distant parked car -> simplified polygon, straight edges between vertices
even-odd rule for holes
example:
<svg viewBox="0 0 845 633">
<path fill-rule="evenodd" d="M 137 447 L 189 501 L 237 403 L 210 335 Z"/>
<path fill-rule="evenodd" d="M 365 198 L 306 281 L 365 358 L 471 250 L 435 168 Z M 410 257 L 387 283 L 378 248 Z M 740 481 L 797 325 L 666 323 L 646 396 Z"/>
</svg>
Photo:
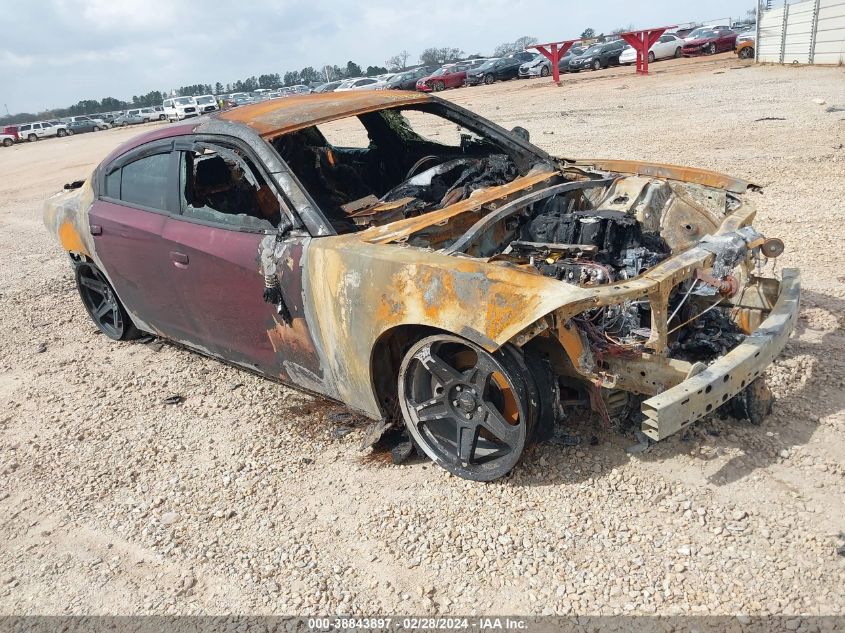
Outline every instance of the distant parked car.
<svg viewBox="0 0 845 633">
<path fill-rule="evenodd" d="M 141 116 L 137 111 L 130 111 L 114 119 L 114 126 L 120 126 L 124 127 L 137 124 L 145 123 L 146 119 Z"/>
<path fill-rule="evenodd" d="M 343 82 L 342 84 L 335 89 L 335 92 L 372 90 L 384 88 L 385 84 L 386 83 L 375 78 L 361 77 L 359 78 L 352 78 Z"/>
<path fill-rule="evenodd" d="M 719 52 L 733 50 L 735 46 L 737 38 L 737 33 L 729 30 L 713 30 L 700 32 L 695 39 L 685 41 L 682 51 L 683 56 L 688 57 L 702 55 L 711 55 Z"/>
<path fill-rule="evenodd" d="M 203 95 L 194 98 L 200 113 L 204 113 L 213 112 L 219 110 L 219 106 L 216 98 L 212 95 Z"/>
<path fill-rule="evenodd" d="M 428 65 L 430 66 L 422 66 L 399 73 L 395 74 L 392 78 L 387 81 L 386 89 L 409 90 L 415 90 L 417 80 L 423 77 L 429 76 L 439 68 L 438 66 Z"/>
<path fill-rule="evenodd" d="M 152 108 L 137 108 L 135 109 L 127 110 L 127 114 L 135 115 L 140 117 L 143 122 L 147 122 L 155 120 L 159 120 L 159 114 Z"/>
<path fill-rule="evenodd" d="M 325 83 L 318 86 L 314 89 L 314 92 L 317 93 L 332 92 L 343 83 L 342 79 L 337 81 L 334 81 Z"/>
<path fill-rule="evenodd" d="M 96 121 L 88 120 L 80 120 L 76 121 L 73 121 L 67 124 L 67 132 L 70 134 L 78 134 L 90 132 L 99 131 L 106 128 L 101 127 Z"/>
<path fill-rule="evenodd" d="M 531 60 L 522 63 L 519 67 L 518 74 L 519 78 L 542 77 L 548 77 L 551 73 L 551 61 L 541 53 Z"/>
<path fill-rule="evenodd" d="M 467 65 L 463 64 L 447 64 L 437 70 L 430 75 L 419 79 L 416 84 L 416 90 L 426 92 L 433 92 L 441 91 L 448 88 L 462 87 L 466 79 L 466 73 Z"/>
<path fill-rule="evenodd" d="M 94 121 L 104 129 L 106 129 L 108 126 L 104 120 L 100 116 L 77 115 L 65 119 L 65 125 L 75 121 Z"/>
<path fill-rule="evenodd" d="M 594 44 L 577 57 L 573 57 L 569 63 L 569 68 L 570 72 L 577 72 L 588 69 L 597 70 L 613 65 L 618 65 L 621 53 L 627 44 L 624 40 L 616 40 L 611 42 Z"/>
<path fill-rule="evenodd" d="M 519 69 L 523 62 L 522 58 L 514 57 L 504 57 L 502 58 L 489 60 L 476 68 L 467 71 L 466 85 L 492 84 L 497 80 L 505 80 L 517 78 L 519 75 Z"/>
<path fill-rule="evenodd" d="M 194 98 L 189 96 L 183 97 L 176 97 L 164 100 L 162 104 L 164 112 L 168 121 L 176 121 L 183 120 L 187 118 L 195 117 L 199 115 L 198 107 Z"/>
<path fill-rule="evenodd" d="M 649 50 L 648 59 L 649 63 L 653 62 L 658 59 L 674 58 L 681 57 L 684 40 L 673 34 L 664 34 L 658 40 Z M 635 49 L 629 45 L 623 49 L 619 60 L 620 64 L 627 65 L 635 63 L 637 54 Z"/>
<path fill-rule="evenodd" d="M 33 142 L 43 138 L 56 137 L 63 137 L 67 135 L 67 125 L 63 123 L 55 124 L 45 121 L 43 122 L 37 122 L 21 125 L 18 127 L 20 138 Z"/>
<path fill-rule="evenodd" d="M 559 72 L 563 72 L 567 73 L 570 71 L 569 66 L 569 62 L 582 54 L 587 50 L 588 46 L 572 46 L 566 53 L 566 54 L 559 59 L 558 66 Z"/>
<path fill-rule="evenodd" d="M 713 25 L 711 26 L 706 26 L 698 27 L 688 32 L 684 38 L 684 42 L 689 42 L 699 38 L 703 33 L 713 31 L 731 31 L 730 27 L 723 25 Z"/>
<path fill-rule="evenodd" d="M 302 84 L 298 84 L 300 85 L 295 85 L 290 87 L 291 91 L 297 94 L 309 94 L 313 91 L 309 86 Z"/>
<path fill-rule="evenodd" d="M 735 46 L 735 52 L 738 57 L 742 59 L 753 59 L 755 56 L 756 36 L 756 32 L 746 32 L 738 34 Z"/>
</svg>

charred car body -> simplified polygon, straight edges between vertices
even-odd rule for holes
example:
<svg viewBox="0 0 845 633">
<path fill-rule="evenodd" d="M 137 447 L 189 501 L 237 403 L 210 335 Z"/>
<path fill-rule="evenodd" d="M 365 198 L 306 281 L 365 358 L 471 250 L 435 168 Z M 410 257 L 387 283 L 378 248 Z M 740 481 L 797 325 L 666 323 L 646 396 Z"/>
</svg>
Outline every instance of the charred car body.
<svg viewBox="0 0 845 633">
<path fill-rule="evenodd" d="M 634 427 L 656 442 L 723 405 L 755 421 L 767 412 L 768 400 L 760 375 L 785 344 L 797 316 L 799 287 L 796 270 L 784 270 L 780 280 L 762 275 L 761 266 L 784 247 L 754 230 L 749 183 L 709 171 L 623 161 L 554 159 L 525 140 L 461 108 L 425 94 L 393 92 L 314 95 L 261 103 L 152 131 L 113 151 L 86 180 L 47 200 L 44 222 L 71 256 L 82 301 L 100 329 L 115 340 L 147 331 L 271 378 L 338 401 L 374 421 L 366 436 L 372 443 L 387 429 L 404 425 L 420 450 L 455 475 L 485 481 L 507 474 L 530 442 L 547 438 L 583 410 L 622 430 Z M 323 125 L 351 118 L 365 127 L 370 145 L 350 148 L 328 142 Z"/>
</svg>

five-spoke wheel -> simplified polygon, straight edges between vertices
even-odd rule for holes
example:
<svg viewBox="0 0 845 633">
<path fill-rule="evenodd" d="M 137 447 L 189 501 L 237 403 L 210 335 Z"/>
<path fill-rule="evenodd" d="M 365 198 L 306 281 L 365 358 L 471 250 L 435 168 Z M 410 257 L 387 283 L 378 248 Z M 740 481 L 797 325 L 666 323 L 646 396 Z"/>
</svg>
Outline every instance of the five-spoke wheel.
<svg viewBox="0 0 845 633">
<path fill-rule="evenodd" d="M 109 337 L 115 340 L 129 339 L 137 335 L 137 331 L 134 327 L 114 291 L 101 271 L 95 266 L 87 262 L 83 262 L 76 265 L 75 275 L 78 289 L 84 305 L 90 316 L 98 328 Z"/>
<path fill-rule="evenodd" d="M 517 462 L 531 436 L 534 412 L 529 397 L 529 378 L 512 355 L 505 351 L 491 353 L 461 338 L 444 334 L 425 338 L 411 347 L 404 358 L 399 375 L 400 403 L 407 428 L 418 446 L 435 462 L 457 476 L 478 481 L 489 481 L 507 474 Z"/>
</svg>

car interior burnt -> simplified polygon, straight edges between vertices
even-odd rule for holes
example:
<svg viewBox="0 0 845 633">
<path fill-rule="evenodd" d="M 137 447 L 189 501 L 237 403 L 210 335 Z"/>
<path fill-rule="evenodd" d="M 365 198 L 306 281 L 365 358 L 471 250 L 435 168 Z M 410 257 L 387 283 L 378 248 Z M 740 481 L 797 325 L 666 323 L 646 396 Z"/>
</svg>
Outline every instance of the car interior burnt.
<svg viewBox="0 0 845 633">
<path fill-rule="evenodd" d="M 179 182 L 181 212 L 184 216 L 206 221 L 262 230 L 270 230 L 279 225 L 281 214 L 279 201 L 259 171 L 248 157 L 234 149 L 204 143 L 197 145 L 192 151 L 182 151 L 180 157 Z"/>
<path fill-rule="evenodd" d="M 523 157 L 515 155 L 512 149 L 477 131 L 470 130 L 448 117 L 449 110 L 428 105 L 382 110 L 357 116 L 367 133 L 367 147 L 344 147 L 329 142 L 320 125 L 310 126 L 273 139 L 272 144 L 310 194 L 338 233 L 345 233 L 442 208 L 471 196 L 475 190 L 508 183 L 529 170 Z M 430 118 L 436 127 L 431 134 L 420 133 L 426 123 L 418 124 L 420 114 Z"/>
</svg>

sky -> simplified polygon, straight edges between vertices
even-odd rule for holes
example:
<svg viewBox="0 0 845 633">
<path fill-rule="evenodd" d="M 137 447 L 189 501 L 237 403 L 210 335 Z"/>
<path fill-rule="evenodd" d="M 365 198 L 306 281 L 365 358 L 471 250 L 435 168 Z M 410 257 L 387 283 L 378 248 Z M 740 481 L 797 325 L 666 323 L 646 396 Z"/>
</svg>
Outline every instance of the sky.
<svg viewBox="0 0 845 633">
<path fill-rule="evenodd" d="M 490 54 L 495 46 L 527 34 L 545 42 L 576 37 L 588 26 L 600 33 L 631 25 L 641 28 L 742 16 L 755 5 L 753 0 L 651 0 L 638 2 L 610 0 L 421 0 L 14 0 L 13 28 L 4 30 L 0 51 L 0 113 L 33 112 L 71 105 L 83 99 L 110 97 L 126 100 L 153 90 L 169 90 L 186 84 L 226 82 L 264 74 L 354 61 L 363 67 L 384 64 L 388 58 L 404 49 L 410 53 L 409 63 L 416 62 L 421 51 L 429 47 L 457 47 L 468 53 Z"/>
</svg>

